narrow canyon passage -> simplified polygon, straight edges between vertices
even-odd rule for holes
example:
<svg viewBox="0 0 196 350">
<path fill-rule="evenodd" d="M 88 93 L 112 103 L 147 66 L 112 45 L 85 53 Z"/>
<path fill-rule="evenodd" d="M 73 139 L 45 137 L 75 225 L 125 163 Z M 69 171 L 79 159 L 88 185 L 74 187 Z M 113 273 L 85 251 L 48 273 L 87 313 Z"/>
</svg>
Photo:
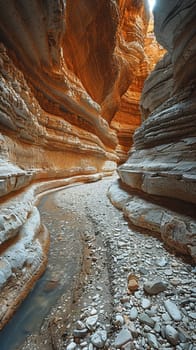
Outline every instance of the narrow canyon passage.
<svg viewBox="0 0 196 350">
<path fill-rule="evenodd" d="M 0 1 L 0 350 L 173 350 L 196 350 L 196 266 L 196 122 L 196 26 L 196 0 L 58 0 Z"/>
<path fill-rule="evenodd" d="M 39 208 L 43 222 L 51 232 L 51 245 L 48 266 L 46 272 L 38 283 L 35 289 L 18 311 L 8 326 L 3 331 L 0 338 L 1 350 L 29 350 L 76 349 L 87 349 L 105 347 L 113 348 L 127 346 L 131 349 L 184 349 L 193 350 L 195 340 L 195 301 L 196 297 L 195 278 L 196 269 L 167 251 L 157 238 L 143 234 L 136 229 L 129 226 L 123 217 L 123 213 L 112 206 L 106 194 L 109 185 L 114 181 L 114 176 L 94 183 L 74 185 L 45 196 L 40 203 Z M 157 282 L 150 286 L 145 287 L 149 280 Z M 29 334 L 33 334 L 28 337 L 23 345 L 24 337 Z M 17 341 L 21 342 L 20 347 L 16 347 Z"/>
</svg>

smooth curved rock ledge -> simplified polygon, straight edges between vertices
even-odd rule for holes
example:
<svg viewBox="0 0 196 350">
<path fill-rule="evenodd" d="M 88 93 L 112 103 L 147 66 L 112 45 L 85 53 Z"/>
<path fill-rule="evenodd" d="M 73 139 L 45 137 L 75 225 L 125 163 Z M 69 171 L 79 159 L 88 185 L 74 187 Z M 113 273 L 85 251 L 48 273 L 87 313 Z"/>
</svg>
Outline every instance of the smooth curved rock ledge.
<svg viewBox="0 0 196 350">
<path fill-rule="evenodd" d="M 145 193 L 160 196 L 174 198 L 196 204 L 196 165 L 194 159 L 196 159 L 196 137 L 190 137 L 188 138 L 182 138 L 179 142 L 173 143 L 168 143 L 161 145 L 157 145 L 149 149 L 134 150 L 130 153 L 130 157 L 127 162 L 122 165 L 118 168 L 119 175 L 124 183 L 132 188 L 143 191 Z"/>
<path fill-rule="evenodd" d="M 0 124 L 4 134 L 23 143 L 45 149 L 64 151 L 74 150 L 83 156 L 84 152 L 91 155 L 109 157 L 126 156 L 128 138 L 133 135 L 129 130 L 129 124 L 134 130 L 139 124 L 140 116 L 138 102 L 144 80 L 150 70 L 151 62 L 156 62 L 159 56 L 159 49 L 153 35 L 148 36 L 149 13 L 145 2 L 125 1 L 117 1 L 55 0 L 45 1 L 40 4 L 40 0 L 16 2 L 12 0 L 8 2 L 0 1 L 0 67 L 1 85 Z M 154 55 L 148 55 L 145 37 L 148 37 L 148 44 L 153 42 L 153 48 Z M 121 104 L 121 100 L 128 90 L 131 100 Z M 131 121 L 127 112 L 127 107 L 133 111 Z M 125 132 L 121 133 L 120 128 L 121 123 Z M 119 142 L 121 152 L 116 152 Z M 116 123 L 111 125 L 114 118 Z"/>
<path fill-rule="evenodd" d="M 85 182 L 90 182 L 99 180 L 106 174 L 102 173 L 97 174 L 79 175 L 63 179 L 59 179 L 35 183 L 19 193 L 0 204 L 0 330 L 8 322 L 17 308 L 27 295 L 46 268 L 50 238 L 47 229 L 41 224 L 39 212 L 36 205 L 41 197 L 48 192 L 74 183 Z"/>
<path fill-rule="evenodd" d="M 117 181 L 112 184 L 108 190 L 108 196 L 114 206 L 122 210 L 126 218 L 134 225 L 143 229 L 147 229 L 149 233 L 155 234 L 157 236 L 170 248 L 178 253 L 191 257 L 194 262 L 196 262 L 196 220 L 189 214 L 193 212 L 190 210 L 183 214 L 179 211 L 175 210 L 171 210 L 169 206 L 161 204 L 161 200 L 158 204 L 157 199 L 153 203 L 152 197 L 147 199 L 138 191 L 129 189 L 129 192 L 123 189 L 119 181 Z"/>
<path fill-rule="evenodd" d="M 153 11 L 155 20 L 154 25 L 157 40 L 168 51 L 155 67 L 145 82 L 140 101 L 140 106 L 143 123 L 135 132 L 133 136 L 134 143 L 130 151 L 128 160 L 117 169 L 122 182 L 131 194 L 135 193 L 124 208 L 125 214 L 137 226 L 144 227 L 159 234 L 166 244 L 185 254 L 189 254 L 195 259 L 195 251 L 196 229 L 195 223 L 196 185 L 196 125 L 195 121 L 196 111 L 196 62 L 195 58 L 196 44 L 195 10 L 196 4 L 194 0 L 172 0 L 157 0 Z M 193 220 L 186 216 L 188 206 L 194 213 Z M 172 212 L 167 210 L 173 204 Z"/>
</svg>

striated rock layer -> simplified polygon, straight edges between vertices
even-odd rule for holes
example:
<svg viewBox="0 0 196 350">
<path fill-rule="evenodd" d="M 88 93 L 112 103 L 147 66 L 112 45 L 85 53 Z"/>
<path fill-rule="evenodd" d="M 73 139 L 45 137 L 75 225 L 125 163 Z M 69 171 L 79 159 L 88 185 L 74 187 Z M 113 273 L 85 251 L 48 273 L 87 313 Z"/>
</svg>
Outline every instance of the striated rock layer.
<svg viewBox="0 0 196 350">
<path fill-rule="evenodd" d="M 110 195 L 113 201 L 125 211 L 125 215 L 136 225 L 151 230 L 157 234 L 171 247 L 182 253 L 190 255 L 196 260 L 196 223 L 195 219 L 196 207 L 196 127 L 195 119 L 196 115 L 196 61 L 195 57 L 196 49 L 196 30 L 195 26 L 196 14 L 196 2 L 191 0 L 181 1 L 157 0 L 154 12 L 155 20 L 155 33 L 160 44 L 164 46 L 167 51 L 165 55 L 157 64 L 145 83 L 140 103 L 141 107 L 143 123 L 136 131 L 134 135 L 134 148 L 130 149 L 129 158 L 126 163 L 119 167 L 118 171 L 122 182 L 128 189 L 130 196 L 125 194 L 123 189 L 118 201 L 118 196 L 116 186 Z"/>
<path fill-rule="evenodd" d="M 145 53 L 147 27 L 149 18 L 146 1 L 124 0 L 115 1 L 101 0 L 47 0 L 19 1 L 0 1 L 0 255 L 0 286 L 1 290 L 0 309 L 0 329 L 4 325 L 44 269 L 47 261 L 47 253 L 49 246 L 49 237 L 46 229 L 42 226 L 36 206 L 36 201 L 40 194 L 44 191 L 76 181 L 94 181 L 112 173 L 116 169 L 116 165 L 125 154 L 130 145 L 127 135 L 131 136 L 139 122 L 139 114 L 137 104 L 144 79 L 147 74 L 151 59 Z M 128 112 L 133 108 L 133 118 L 128 121 Z M 122 109 L 123 113 L 117 113 Z"/>
<path fill-rule="evenodd" d="M 139 106 L 140 97 L 143 86 L 147 75 L 151 72 L 158 60 L 162 57 L 166 50 L 156 41 L 155 36 L 153 31 L 154 23 L 153 17 L 151 16 L 148 26 L 147 31 L 147 35 L 143 38 L 144 42 L 144 59 L 135 72 L 134 78 L 128 88 L 126 92 L 122 95 L 119 106 L 119 110 L 115 114 L 113 119 L 110 125 L 117 131 L 118 141 L 119 143 L 117 149 L 118 153 L 120 157 L 120 162 L 122 163 L 126 161 L 128 156 L 128 152 L 133 143 L 133 136 L 135 129 L 141 125 L 141 114 Z M 137 32 L 138 34 L 138 29 L 136 25 L 135 32 L 135 36 Z"/>
</svg>

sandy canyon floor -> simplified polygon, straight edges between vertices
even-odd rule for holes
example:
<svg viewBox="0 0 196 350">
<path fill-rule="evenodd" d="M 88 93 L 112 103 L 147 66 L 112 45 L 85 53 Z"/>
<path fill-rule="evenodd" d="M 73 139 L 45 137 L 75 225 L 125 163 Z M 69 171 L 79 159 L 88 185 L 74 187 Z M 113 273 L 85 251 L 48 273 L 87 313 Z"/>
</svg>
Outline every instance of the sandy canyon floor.
<svg viewBox="0 0 196 350">
<path fill-rule="evenodd" d="M 121 349 L 127 350 L 136 349 L 159 349 L 196 350 L 196 315 L 195 302 L 196 298 L 195 267 L 165 249 L 164 245 L 157 238 L 141 232 L 137 228 L 133 227 L 124 219 L 123 214 L 112 205 L 107 197 L 107 189 L 114 179 L 110 177 L 97 182 L 85 184 L 78 184 L 45 196 L 40 203 L 39 207 L 43 222 L 50 232 L 51 236 L 51 245 L 48 266 L 45 274 L 35 288 L 26 305 L 21 306 L 25 311 L 19 311 L 19 318 L 14 319 L 11 334 L 7 330 L 6 337 L 13 337 L 12 345 L 8 346 L 2 343 L 0 349 L 41 350 L 66 350 Z M 17 334 L 21 332 L 27 337 L 20 346 L 14 345 L 14 329 Z M 25 321 L 22 326 L 21 313 Z M 27 329 L 21 330 L 25 323 Z M 28 314 L 26 321 L 23 314 Z"/>
</svg>

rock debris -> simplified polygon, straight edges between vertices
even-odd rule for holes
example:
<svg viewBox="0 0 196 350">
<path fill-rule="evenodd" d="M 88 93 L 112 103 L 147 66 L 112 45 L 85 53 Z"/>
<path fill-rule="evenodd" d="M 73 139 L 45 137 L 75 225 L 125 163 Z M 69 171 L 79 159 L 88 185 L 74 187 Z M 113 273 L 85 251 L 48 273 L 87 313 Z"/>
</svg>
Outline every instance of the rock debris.
<svg viewBox="0 0 196 350">
<path fill-rule="evenodd" d="M 183 261 L 181 257 L 177 257 L 165 249 L 163 244 L 158 239 L 129 226 L 128 222 L 123 218 L 122 212 L 113 207 L 106 196 L 107 188 L 113 179 L 109 178 L 92 184 L 86 184 L 59 192 L 58 201 L 63 208 L 69 202 L 73 211 L 78 214 L 78 218 L 82 215 L 86 215 L 87 225 L 82 233 L 84 244 L 90 249 L 86 260 L 91 264 L 84 281 L 81 292 L 73 307 L 69 317 L 58 322 L 55 327 L 61 329 L 58 333 L 58 349 L 73 350 L 119 349 L 126 350 L 147 350 L 151 349 L 170 350 L 196 350 L 195 317 L 195 305 L 196 296 L 195 277 L 196 271 L 195 267 Z M 131 291 L 128 286 L 131 278 L 139 285 Z M 38 347 L 34 349 L 50 349 Z M 23 350 L 30 349 L 27 345 Z"/>
</svg>

